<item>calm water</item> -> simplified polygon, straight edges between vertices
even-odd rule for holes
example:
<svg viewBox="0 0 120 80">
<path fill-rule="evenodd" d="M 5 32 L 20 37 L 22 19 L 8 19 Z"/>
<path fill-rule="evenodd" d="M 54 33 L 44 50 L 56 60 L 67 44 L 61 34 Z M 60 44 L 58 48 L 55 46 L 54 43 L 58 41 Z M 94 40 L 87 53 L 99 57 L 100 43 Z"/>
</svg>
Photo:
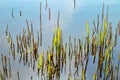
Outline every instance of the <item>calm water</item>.
<svg viewBox="0 0 120 80">
<path fill-rule="evenodd" d="M 114 32 L 118 22 L 120 19 L 120 1 L 118 0 L 76 0 L 76 9 L 73 9 L 73 0 L 48 0 L 48 9 L 50 6 L 51 12 L 51 19 L 49 22 L 48 17 L 48 10 L 49 9 L 45 10 L 45 0 L 0 0 L 0 55 L 1 53 L 7 55 L 8 55 L 9 49 L 8 43 L 7 42 L 5 38 L 5 32 L 7 23 L 9 26 L 9 31 L 10 31 L 14 41 L 17 34 L 22 33 L 22 29 L 24 28 L 27 29 L 26 23 L 25 22 L 27 18 L 30 24 L 31 20 L 33 23 L 34 33 L 36 34 L 40 27 L 39 28 L 40 20 L 39 22 L 40 8 L 40 2 L 42 2 L 42 9 L 43 29 L 43 46 L 39 49 L 39 53 L 48 49 L 48 46 L 52 44 L 51 42 L 53 35 L 54 27 L 56 26 L 57 20 L 57 14 L 59 10 L 60 12 L 60 26 L 63 32 L 64 42 L 67 42 L 68 40 L 69 35 L 73 38 L 80 38 L 85 37 L 86 33 L 85 31 L 85 27 L 86 21 L 89 21 L 90 25 L 90 29 L 92 30 L 93 26 L 92 22 L 94 21 L 92 20 L 97 20 L 97 14 L 99 14 L 101 20 L 102 7 L 103 1 L 105 5 L 105 15 L 106 13 L 106 7 L 108 4 L 109 8 L 109 22 L 112 22 L 113 29 L 113 33 Z M 18 63 L 18 60 L 14 61 L 11 59 L 12 68 L 13 72 L 13 76 L 17 76 L 16 75 L 15 71 L 18 70 L 19 70 L 21 74 L 20 73 L 21 80 L 30 80 L 30 76 L 34 76 L 33 80 L 38 80 L 37 74 L 32 72 L 32 70 Z M 92 80 L 92 74 L 90 73 L 93 73 L 96 67 L 97 63 L 95 64 L 88 64 L 87 78 L 90 78 L 86 80 Z M 118 48 L 120 47 L 120 39 L 118 36 L 118 44 L 116 48 L 115 49 L 115 58 L 116 58 L 119 52 Z M 65 73 L 61 74 L 61 80 L 67 80 L 68 76 L 67 78 L 68 75 L 65 75 L 63 74 Z M 12 8 L 14 8 L 14 19 L 12 19 L 11 12 L 12 12 Z M 20 9 L 22 11 L 22 15 L 20 18 L 19 13 Z M 15 77 L 13 77 L 13 80 L 17 80 L 17 78 Z M 89 63 L 93 61 L 90 58 Z M 1 66 L 1 58 L 0 60 L 0 68 Z M 116 61 L 115 59 L 115 63 L 117 63 Z"/>
</svg>

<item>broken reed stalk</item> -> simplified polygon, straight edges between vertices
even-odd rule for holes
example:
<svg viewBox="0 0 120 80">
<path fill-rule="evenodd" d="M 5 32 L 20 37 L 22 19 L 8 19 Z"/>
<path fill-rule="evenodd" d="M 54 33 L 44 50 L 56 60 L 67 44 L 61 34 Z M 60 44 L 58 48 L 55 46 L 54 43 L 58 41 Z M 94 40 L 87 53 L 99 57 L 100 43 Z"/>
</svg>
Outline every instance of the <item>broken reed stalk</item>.
<svg viewBox="0 0 120 80">
<path fill-rule="evenodd" d="M 6 36 L 8 36 L 8 25 L 7 23 L 6 32 Z"/>
<path fill-rule="evenodd" d="M 85 69 L 85 75 L 87 70 L 88 64 L 89 59 L 87 55 L 87 59 Z"/>
<path fill-rule="evenodd" d="M 69 35 L 69 57 L 70 59 L 71 50 L 70 46 L 71 42 L 71 37 Z"/>
<path fill-rule="evenodd" d="M 15 47 L 14 43 L 12 44 L 13 48 L 12 50 L 13 54 L 13 58 L 15 61 Z"/>
<path fill-rule="evenodd" d="M 32 36 L 32 43 L 34 49 L 34 42 L 35 44 L 34 39 L 34 33 Z"/>
<path fill-rule="evenodd" d="M 20 9 L 20 16 L 22 16 L 22 11 Z"/>
<path fill-rule="evenodd" d="M 94 55 L 93 62 L 94 63 L 95 63 L 96 55 Z"/>
<path fill-rule="evenodd" d="M 10 47 L 10 51 L 12 51 L 13 47 L 13 44 L 11 39 Z M 13 53 L 12 54 L 13 56 Z"/>
<path fill-rule="evenodd" d="M 19 71 L 17 71 L 18 80 L 20 80 Z"/>
<path fill-rule="evenodd" d="M 28 51 L 26 46 L 26 53 L 25 51 L 26 55 L 25 59 L 26 57 L 26 66 L 28 62 Z"/>
<path fill-rule="evenodd" d="M 114 48 L 117 44 L 117 29 L 116 27 L 115 39 Z"/>
<path fill-rule="evenodd" d="M 25 67 L 25 52 L 23 55 L 23 63 Z"/>
<path fill-rule="evenodd" d="M 49 21 L 51 18 L 51 12 L 49 7 Z"/>
<path fill-rule="evenodd" d="M 16 41 L 17 44 L 17 53 L 19 53 L 19 46 L 18 35 L 17 34 L 16 38 L 17 43 Z"/>
<path fill-rule="evenodd" d="M 4 56 L 5 66 L 5 73 L 8 78 L 7 66 L 7 58 L 8 57 Z"/>
<path fill-rule="evenodd" d="M 37 31 L 38 39 L 37 37 L 38 41 L 38 45 L 37 45 L 39 48 L 39 31 Z"/>
<path fill-rule="evenodd" d="M 35 59 L 33 62 L 33 71 L 35 71 Z"/>
<path fill-rule="evenodd" d="M 76 38 L 74 38 L 74 54 L 76 54 Z"/>
<path fill-rule="evenodd" d="M 27 28 L 29 28 L 28 20 L 26 19 Z"/>
<path fill-rule="evenodd" d="M 30 62 L 32 68 L 32 60 L 33 56 L 32 55 L 32 51 L 30 54 Z"/>
<path fill-rule="evenodd" d="M 120 22 L 119 20 L 118 27 L 119 35 L 120 37 Z"/>
<path fill-rule="evenodd" d="M 30 68 L 30 62 L 28 62 L 28 68 Z"/>
<path fill-rule="evenodd" d="M 88 39 L 89 41 L 89 36 L 88 34 L 87 41 L 87 57 L 89 53 L 89 44 L 90 46 Z"/>
<path fill-rule="evenodd" d="M 14 8 L 12 8 L 12 17 L 14 20 Z"/>
<path fill-rule="evenodd" d="M 48 5 L 47 0 L 46 1 L 46 5 L 45 9 L 47 10 Z"/>
<path fill-rule="evenodd" d="M 20 48 L 20 55 L 19 64 L 21 62 L 22 58 L 22 50 Z"/>
<path fill-rule="evenodd" d="M 64 46 L 62 44 L 62 49 L 61 53 L 62 51 L 61 60 L 62 58 L 61 63 L 61 72 L 63 72 L 63 66 L 64 62 L 63 64 L 64 54 L 63 56 L 65 49 L 64 51 Z"/>
<path fill-rule="evenodd" d="M 33 76 L 31 76 L 31 80 L 33 80 Z"/>
<path fill-rule="evenodd" d="M 57 24 L 58 28 L 60 25 L 59 24 L 60 12 L 61 11 L 58 11 L 58 15 Z"/>
<path fill-rule="evenodd" d="M 74 10 L 76 7 L 76 0 L 74 0 Z"/>
<path fill-rule="evenodd" d="M 28 37 L 28 42 L 29 44 L 29 39 L 31 34 L 29 26 L 28 27 L 28 32 L 27 39 Z"/>
<path fill-rule="evenodd" d="M 11 67 L 10 60 L 10 56 L 8 60 L 9 60 L 9 75 L 11 79 Z"/>
<path fill-rule="evenodd" d="M 42 14 L 41 9 L 42 3 L 40 1 L 40 46 L 42 46 Z"/>
<path fill-rule="evenodd" d="M 81 42 L 79 38 L 78 40 L 79 47 L 78 51 L 79 49 L 79 54 L 78 58 L 81 63 L 82 54 L 82 51 Z"/>
</svg>

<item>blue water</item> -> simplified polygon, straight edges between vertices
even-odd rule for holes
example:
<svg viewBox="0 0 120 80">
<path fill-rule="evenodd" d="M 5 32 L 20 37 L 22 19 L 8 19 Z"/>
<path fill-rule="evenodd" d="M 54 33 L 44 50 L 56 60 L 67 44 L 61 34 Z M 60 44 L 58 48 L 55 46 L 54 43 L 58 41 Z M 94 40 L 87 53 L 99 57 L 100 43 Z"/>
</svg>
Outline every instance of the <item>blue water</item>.
<svg viewBox="0 0 120 80">
<path fill-rule="evenodd" d="M 92 20 L 97 20 L 97 14 L 101 15 L 100 16 L 100 21 L 101 19 L 102 9 L 103 1 L 105 5 L 105 16 L 106 14 L 106 10 L 107 4 L 109 7 L 109 12 L 108 10 L 109 16 L 109 22 L 112 22 L 113 29 L 113 33 L 114 32 L 118 22 L 120 19 L 120 0 L 76 0 L 76 9 L 73 8 L 73 0 L 48 0 L 48 9 L 50 6 L 51 12 L 51 19 L 49 22 L 48 17 L 48 10 L 49 9 L 45 10 L 45 0 L 0 0 L 0 53 L 7 55 L 9 50 L 9 47 L 7 41 L 6 43 L 5 34 L 6 26 L 8 23 L 9 27 L 9 31 L 10 31 L 14 41 L 17 34 L 22 33 L 22 29 L 24 28 L 27 29 L 26 22 L 25 24 L 26 18 L 29 22 L 30 24 L 31 20 L 33 23 L 34 33 L 37 34 L 37 32 L 40 28 L 39 24 L 40 24 L 39 16 L 40 14 L 40 2 L 42 2 L 42 7 L 43 31 L 43 45 L 39 52 L 41 52 L 45 50 L 52 44 L 51 42 L 53 35 L 54 27 L 56 26 L 57 22 L 57 15 L 59 10 L 60 12 L 60 26 L 62 30 L 64 39 L 64 43 L 68 41 L 69 34 L 72 38 L 80 38 L 85 37 L 86 34 L 85 29 L 86 21 L 90 22 L 89 23 L 91 32 L 92 32 L 93 26 L 92 22 L 94 21 Z M 13 71 L 16 71 L 18 68 L 22 74 L 19 76 L 21 76 L 21 80 L 30 80 L 30 77 L 28 76 L 34 75 L 34 76 L 38 75 L 36 73 L 32 73 L 32 71 L 27 69 L 27 67 L 22 66 L 16 62 L 12 61 L 11 61 L 14 67 L 13 66 Z M 95 67 L 95 66 L 90 64 L 87 66 L 91 66 L 91 67 L 88 68 L 87 78 L 88 76 L 90 80 L 92 80 L 92 74 Z M 115 57 L 116 58 L 119 52 L 118 49 L 119 46 L 120 48 L 120 40 L 118 36 L 118 44 L 116 48 L 115 49 L 116 54 Z M 62 73 L 61 80 L 66 80 L 68 75 L 64 76 Z M 12 8 L 14 8 L 14 20 L 11 15 L 12 9 Z M 20 9 L 22 11 L 22 15 L 20 18 L 19 13 Z M 36 77 L 34 77 L 34 80 L 39 79 Z M 16 80 L 16 78 L 12 79 L 15 80 Z M 16 75 L 15 73 L 12 74 Z M 1 59 L 0 62 L 1 63 Z"/>
</svg>

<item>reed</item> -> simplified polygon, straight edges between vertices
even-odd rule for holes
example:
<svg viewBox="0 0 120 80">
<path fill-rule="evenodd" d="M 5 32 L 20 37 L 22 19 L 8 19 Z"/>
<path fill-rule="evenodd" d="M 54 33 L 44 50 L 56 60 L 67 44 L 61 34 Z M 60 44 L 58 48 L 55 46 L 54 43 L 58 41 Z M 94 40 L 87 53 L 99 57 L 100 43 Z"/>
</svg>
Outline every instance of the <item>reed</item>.
<svg viewBox="0 0 120 80">
<path fill-rule="evenodd" d="M 20 16 L 22 16 L 22 11 L 20 9 Z"/>
<path fill-rule="evenodd" d="M 99 13 L 97 16 L 97 32 L 100 32 L 98 31 L 99 27 Z"/>
<path fill-rule="evenodd" d="M 48 6 L 47 0 L 44 1 L 46 1 L 46 5 L 45 9 L 47 10 Z"/>
<path fill-rule="evenodd" d="M 2 70 L 0 70 L 0 80 L 5 80 Z"/>
<path fill-rule="evenodd" d="M 104 15 L 104 4 L 103 2 L 102 13 L 102 25 L 103 27 L 103 23 Z"/>
<path fill-rule="evenodd" d="M 42 46 L 42 11 L 41 13 L 42 9 L 41 11 L 42 3 L 40 3 L 40 46 Z"/>
<path fill-rule="evenodd" d="M 10 60 L 10 56 L 8 60 L 9 62 L 9 75 L 11 79 L 11 67 Z"/>
<path fill-rule="evenodd" d="M 58 11 L 58 15 L 57 22 L 57 26 L 60 27 L 59 22 L 60 15 L 60 11 Z"/>
<path fill-rule="evenodd" d="M 74 10 L 76 7 L 76 0 L 74 0 Z"/>
<path fill-rule="evenodd" d="M 39 48 L 39 31 L 37 31 L 37 37 L 38 35 L 37 39 L 38 41 L 37 40 L 38 46 Z"/>
<path fill-rule="evenodd" d="M 19 71 L 17 71 L 18 80 L 20 80 Z"/>
<path fill-rule="evenodd" d="M 14 20 L 14 8 L 12 8 L 12 17 Z"/>
<path fill-rule="evenodd" d="M 51 11 L 49 7 L 49 21 L 51 18 Z"/>
</svg>

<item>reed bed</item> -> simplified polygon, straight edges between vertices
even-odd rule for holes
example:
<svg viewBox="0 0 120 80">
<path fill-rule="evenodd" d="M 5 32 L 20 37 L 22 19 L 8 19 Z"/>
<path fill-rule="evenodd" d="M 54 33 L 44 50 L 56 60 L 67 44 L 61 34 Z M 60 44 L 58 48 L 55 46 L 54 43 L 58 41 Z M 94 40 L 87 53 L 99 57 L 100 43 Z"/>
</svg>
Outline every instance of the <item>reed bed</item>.
<svg viewBox="0 0 120 80">
<path fill-rule="evenodd" d="M 120 62 L 120 55 L 119 53 L 118 60 L 118 64 L 114 65 L 113 59 L 114 51 L 115 46 L 116 48 L 117 43 L 118 33 L 120 36 L 120 22 L 119 22 L 115 32 L 116 32 L 114 37 L 113 35 L 111 22 L 108 22 L 108 7 L 107 8 L 107 13 L 105 16 L 104 13 L 104 5 L 103 3 L 102 15 L 102 19 L 100 23 L 100 17 L 101 16 L 97 15 L 97 21 L 93 21 L 93 25 L 94 27 L 92 33 L 92 38 L 90 38 L 90 28 L 89 23 L 90 22 L 86 21 L 86 36 L 84 40 L 84 42 L 82 38 L 78 39 L 74 38 L 74 43 L 72 43 L 72 39 L 70 35 L 69 37 L 69 41 L 64 44 L 63 43 L 63 36 L 59 21 L 60 17 L 60 11 L 58 11 L 57 27 L 56 27 L 54 32 L 53 35 L 52 45 L 48 47 L 48 49 L 46 53 L 44 51 L 40 53 L 37 49 L 41 46 L 42 48 L 42 14 L 41 7 L 42 3 L 40 3 L 40 29 L 37 33 L 37 40 L 35 40 L 34 35 L 35 35 L 33 31 L 33 24 L 29 25 L 27 18 L 26 21 L 27 29 L 26 31 L 23 27 L 23 31 L 22 33 L 17 35 L 16 38 L 16 45 L 13 41 L 13 40 L 9 31 L 9 28 L 7 24 L 6 31 L 6 38 L 9 44 L 10 49 L 9 54 L 13 56 L 13 60 L 16 60 L 16 55 L 19 55 L 19 63 L 23 62 L 24 66 L 26 66 L 29 68 L 33 69 L 33 72 L 37 71 L 38 78 L 39 77 L 41 77 L 41 80 L 60 80 L 61 73 L 67 74 L 68 76 L 68 80 L 84 80 L 89 79 L 85 76 L 87 76 L 88 68 L 89 61 L 90 59 L 90 55 L 92 55 L 93 59 L 93 64 L 97 63 L 97 68 L 94 73 L 93 76 L 93 80 L 97 80 L 101 79 L 106 80 L 119 80 L 120 78 L 119 76 L 120 72 L 119 68 Z M 3 71 L 2 76 L 0 72 L 0 79 L 3 80 L 2 78 L 6 77 L 10 77 L 10 79 L 12 75 L 11 72 L 11 68 L 12 66 L 10 62 L 11 61 L 10 57 L 4 56 L 6 55 L 1 54 L 2 67 Z M 16 72 L 18 79 L 19 80 L 20 80 L 21 74 L 23 74 L 18 71 Z M 48 18 L 50 21 L 51 17 L 51 12 L 49 7 L 49 14 Z M 48 5 L 46 0 L 46 10 Z M 74 9 L 76 1 L 74 0 Z M 74 65 L 74 73 L 72 69 L 72 68 Z M 98 58 L 98 62 L 96 62 L 96 58 Z M 33 76 L 31 76 L 31 80 L 33 80 Z M 13 8 L 12 10 L 12 17 L 13 15 Z M 74 60 L 74 64 L 72 64 L 73 59 Z M 67 72 L 66 73 L 66 68 L 69 71 Z M 69 64 L 67 68 L 67 63 Z M 20 15 L 21 17 L 21 13 L 20 11 Z"/>
</svg>

